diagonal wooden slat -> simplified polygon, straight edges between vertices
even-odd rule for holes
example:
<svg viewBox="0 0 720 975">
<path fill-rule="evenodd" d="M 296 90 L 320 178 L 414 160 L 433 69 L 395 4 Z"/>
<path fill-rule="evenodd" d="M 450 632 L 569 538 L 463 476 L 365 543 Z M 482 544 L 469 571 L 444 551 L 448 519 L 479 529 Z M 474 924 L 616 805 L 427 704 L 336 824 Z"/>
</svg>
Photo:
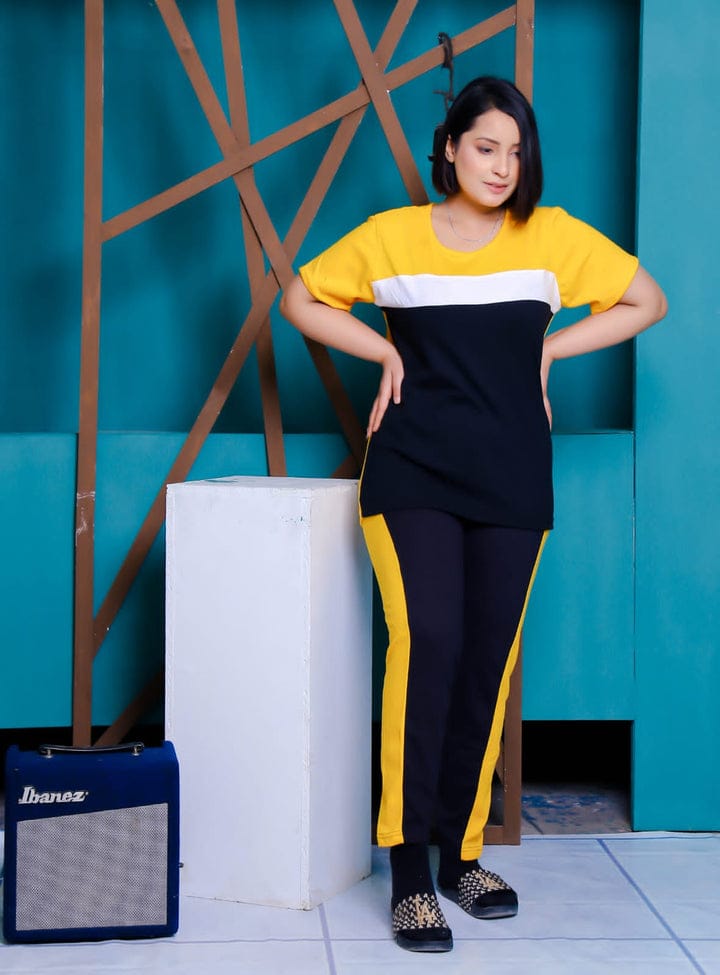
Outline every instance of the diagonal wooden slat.
<svg viewBox="0 0 720 975">
<path fill-rule="evenodd" d="M 161 668 L 148 682 L 141 691 L 110 726 L 95 740 L 94 745 L 99 746 L 116 744 L 124 738 L 156 702 L 161 699 L 164 691 L 164 668 Z"/>
<path fill-rule="evenodd" d="M 385 69 L 388 65 L 397 46 L 409 22 L 418 0 L 396 0 L 395 6 L 376 48 L 374 53 L 378 65 Z"/>
<path fill-rule="evenodd" d="M 271 476 L 283 476 L 287 474 L 284 446 L 282 420 L 270 319 L 268 316 L 263 323 L 256 341 L 268 471 Z M 235 0 L 218 0 L 218 14 L 232 130 L 241 146 L 247 147 L 251 141 L 246 99 L 240 40 Z M 241 206 L 241 215 L 251 299 L 256 298 L 265 275 L 262 243 L 257 236 L 245 210 Z M 255 187 L 253 171 L 249 169 L 238 174 L 239 185 L 247 192 L 251 185 Z"/>
<path fill-rule="evenodd" d="M 326 347 L 310 339 L 303 337 L 306 346 L 328 396 L 333 406 L 357 467 L 362 463 L 366 445 L 366 434 L 356 415 L 353 404 L 343 384 Z"/>
<path fill-rule="evenodd" d="M 241 147 L 229 124 L 183 19 L 175 0 L 155 0 L 189 79 L 219 147 L 224 155 L 238 151 Z M 254 180 L 244 182 L 238 172 L 231 176 L 236 183 L 243 205 L 261 241 L 281 286 L 287 284 L 292 279 L 292 269 L 264 205 L 254 185 Z"/>
<path fill-rule="evenodd" d="M 530 102 L 532 100 L 533 78 L 534 17 L 534 0 L 518 0 L 516 5 L 515 64 L 515 80 L 518 87 Z"/>
<path fill-rule="evenodd" d="M 473 48 L 515 25 L 516 10 L 514 4 L 451 38 L 455 57 Z M 388 72 L 384 77 L 389 92 L 411 81 L 435 67 L 441 66 L 444 59 L 444 49 L 437 45 L 423 54 Z"/>
<path fill-rule="evenodd" d="M 352 455 L 348 455 L 332 473 L 332 478 L 346 478 L 351 479 L 358 476 L 358 467 L 356 462 Z"/>
<path fill-rule="evenodd" d="M 416 204 L 426 203 L 428 198 L 425 188 L 410 148 L 386 87 L 383 72 L 374 57 L 352 0 L 333 0 L 345 32 L 396 163 L 411 201 Z"/>
</svg>

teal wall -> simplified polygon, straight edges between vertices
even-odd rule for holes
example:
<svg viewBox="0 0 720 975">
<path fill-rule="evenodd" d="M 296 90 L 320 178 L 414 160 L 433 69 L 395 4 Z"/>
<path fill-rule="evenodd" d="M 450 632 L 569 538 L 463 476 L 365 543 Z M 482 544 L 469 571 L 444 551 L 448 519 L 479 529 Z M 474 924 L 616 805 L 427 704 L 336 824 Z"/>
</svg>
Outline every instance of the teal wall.
<svg viewBox="0 0 720 975">
<path fill-rule="evenodd" d="M 678 46 L 669 0 L 639 5 L 639 0 L 536 0 L 535 97 L 548 175 L 543 203 L 563 205 L 634 251 L 667 288 L 673 310 L 667 324 L 632 344 L 557 365 L 552 376 L 558 516 L 541 568 L 525 628 L 525 718 L 628 720 L 635 721 L 636 825 L 717 828 L 717 792 L 691 804 L 686 789 L 668 796 L 666 760 L 672 756 L 674 775 L 691 779 L 690 742 L 718 743 L 717 708 L 709 701 L 718 677 L 711 591 L 718 429 L 711 382 L 694 382 L 713 356 L 711 275 L 700 274 L 713 242 L 698 235 L 692 211 L 709 200 L 713 146 L 707 147 L 710 86 L 699 83 L 714 70 L 701 15 L 708 17 L 712 0 L 690 3 Z M 0 238 L 0 512 L 3 556 L 0 566 L 0 727 L 63 725 L 70 721 L 72 545 L 82 245 L 82 5 L 46 0 L 0 0 L 0 70 L 5 102 L 0 133 L 0 192 L 5 233 Z M 236 190 L 230 180 L 106 245 L 103 258 L 100 428 L 98 467 L 96 601 L 99 605 L 249 306 Z M 221 157 L 153 3 L 107 3 L 104 211 L 106 219 Z M 252 135 L 256 140 L 355 87 L 359 78 L 331 4 L 238 3 Z M 94 722 L 108 724 L 161 661 L 163 650 L 163 540 L 161 535 L 96 661 Z M 290 474 L 328 475 L 345 453 L 338 428 L 300 338 L 272 309 Z M 369 111 L 297 260 L 308 258 L 372 211 L 408 200 L 377 121 Z M 192 476 L 265 472 L 257 368 L 251 355 Z M 285 233 L 333 129 L 312 136 L 256 168 L 258 185 L 281 235 Z M 457 33 L 504 5 L 490 0 L 449 0 L 419 4 L 390 67 L 432 47 L 440 30 Z M 392 94 L 430 196 L 428 154 L 433 125 L 440 119 L 447 73 L 437 70 Z M 222 102 L 226 104 L 214 3 L 184 0 L 180 6 Z M 513 74 L 514 34 L 510 31 L 456 61 L 456 90 L 477 73 Z M 375 367 L 337 355 L 336 361 L 361 417 L 374 396 Z M 378 40 L 390 6 L 381 0 L 357 3 L 372 45 Z M 684 155 L 685 130 L 664 136 L 668 105 L 698 141 L 691 163 L 708 173 L 700 184 Z M 641 23 L 643 60 L 638 120 L 638 36 Z M 678 93 L 693 84 L 693 112 Z M 694 434 L 700 417 L 708 430 L 701 445 Z M 579 316 L 562 311 L 555 327 Z"/>
<path fill-rule="evenodd" d="M 666 289 L 671 309 L 665 324 L 638 339 L 636 377 L 637 417 L 637 710 L 634 731 L 634 822 L 638 828 L 717 829 L 720 825 L 720 614 L 720 383 L 717 376 L 720 351 L 717 221 L 720 210 L 720 131 L 717 106 L 720 5 L 709 0 L 687 0 L 680 11 L 671 0 L 648 1 L 643 12 L 638 204 L 640 258 L 652 265 Z"/>
<path fill-rule="evenodd" d="M 3 466 L 12 472 L 0 488 L 7 537 L 0 620 L 0 726 L 61 724 L 69 722 L 73 477 L 77 428 L 82 210 L 83 21 L 81 4 L 0 0 L 0 60 L 5 101 L 0 158 L 3 215 L 7 231 L 0 241 L 0 267 L 6 270 L 0 295 L 0 430 Z M 96 604 L 100 603 L 152 498 L 206 394 L 249 303 L 235 186 L 230 180 L 104 246 L 103 258 L 100 427 L 98 466 Z M 634 245 L 634 185 L 626 179 L 619 193 L 615 174 L 634 169 L 638 10 L 632 0 L 570 5 L 540 0 L 537 7 L 536 98 L 548 174 L 545 202 L 561 203 L 632 249 Z M 549 546 L 529 624 L 527 709 L 530 716 L 628 714 L 630 688 L 616 692 L 620 673 L 627 675 L 633 651 L 627 630 L 628 581 L 589 566 L 589 590 L 575 584 L 572 609 L 557 640 L 545 597 L 570 584 L 563 567 L 582 525 L 583 483 L 588 483 L 601 521 L 605 491 L 627 511 L 633 501 L 626 461 L 618 485 L 598 439 L 569 438 L 558 449 L 559 482 L 569 529 L 564 544 L 559 531 Z M 104 214 L 107 218 L 221 158 L 157 11 L 151 3 L 106 4 Z M 278 2 L 238 5 L 252 135 L 256 140 L 353 88 L 359 79 L 332 5 Z M 108 723 L 163 657 L 162 536 L 96 660 L 94 721 Z M 291 473 L 330 474 L 342 453 L 337 424 L 299 337 L 274 310 L 273 326 Z M 407 198 L 376 118 L 368 112 L 298 257 L 305 260 L 374 210 L 403 203 Z M 557 368 L 553 381 L 556 428 L 562 435 L 632 427 L 631 351 L 629 347 Z M 251 355 L 193 475 L 264 472 L 256 362 Z M 272 217 L 283 235 L 333 131 L 330 127 L 258 165 L 255 176 Z M 438 70 L 397 90 L 392 97 L 431 195 L 427 157 L 433 125 L 440 119 L 448 73 Z M 499 8 L 496 2 L 420 3 L 390 65 L 395 67 L 436 43 L 438 30 L 458 33 Z M 586 636 L 581 620 L 599 604 L 587 595 L 612 578 L 608 629 L 617 633 L 615 677 L 594 696 L 595 668 L 582 666 Z M 180 6 L 220 98 L 226 104 L 214 3 L 186 0 Z M 509 31 L 456 61 L 456 90 L 479 72 L 513 74 L 514 34 Z M 376 380 L 375 367 L 337 355 L 337 362 L 360 415 L 366 415 Z M 380 39 L 388 4 L 369 0 L 358 4 L 371 44 Z M 606 550 L 615 565 L 625 557 L 630 537 L 621 533 Z M 46 542 L 24 544 L 26 524 Z M 52 662 L 39 682 L 33 660 Z M 617 442 L 626 460 L 630 432 Z M 594 113 L 596 124 L 567 126 Z M 381 322 L 374 309 L 365 309 L 369 321 Z M 552 671 L 566 675 L 563 681 L 545 679 Z"/>
<path fill-rule="evenodd" d="M 71 665 L 73 608 L 72 568 L 74 519 L 75 436 L 71 434 L 8 434 L 0 436 L 0 599 L 0 727 L 64 726 L 70 723 Z"/>
<path fill-rule="evenodd" d="M 556 507 L 555 527 L 546 544 L 527 615 L 524 632 L 523 715 L 526 719 L 553 720 L 633 720 L 635 701 L 634 672 L 633 435 L 628 431 L 553 436 Z"/>
</svg>

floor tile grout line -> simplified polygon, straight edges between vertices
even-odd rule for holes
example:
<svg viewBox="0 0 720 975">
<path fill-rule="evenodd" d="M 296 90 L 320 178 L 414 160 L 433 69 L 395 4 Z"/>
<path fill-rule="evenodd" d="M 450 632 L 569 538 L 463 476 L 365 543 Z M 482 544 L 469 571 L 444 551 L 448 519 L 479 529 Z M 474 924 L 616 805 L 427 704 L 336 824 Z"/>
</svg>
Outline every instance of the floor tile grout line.
<svg viewBox="0 0 720 975">
<path fill-rule="evenodd" d="M 597 842 L 619 871 L 641 898 L 649 909 L 665 929 L 675 943 L 685 955 L 700 975 L 705 975 L 705 971 L 682 940 L 678 936 L 647 895 L 609 848 L 605 840 L 599 838 Z"/>
<path fill-rule="evenodd" d="M 620 936 L 616 937 L 600 936 L 586 936 L 574 937 L 566 935 L 550 935 L 542 937 L 499 936 L 487 937 L 453 933 L 453 942 L 478 943 L 531 944 L 549 942 L 588 943 L 623 943 L 666 944 L 673 939 L 645 936 Z M 386 943 L 395 942 L 393 937 L 381 937 L 341 936 L 333 939 L 335 943 Z M 719 939 L 690 939 L 694 941 L 704 940 L 712 943 L 718 943 Z"/>
<path fill-rule="evenodd" d="M 558 842 L 578 842 L 585 841 L 594 842 L 601 839 L 613 842 L 622 842 L 635 843 L 656 841 L 661 842 L 686 842 L 690 839 L 695 840 L 709 840 L 720 839 L 720 833 L 713 832 L 709 833 L 673 834 L 647 832 L 633 832 L 631 833 L 594 833 L 540 834 L 523 833 L 521 838 L 522 842 L 528 841 L 534 843 L 541 841 Z"/>
<path fill-rule="evenodd" d="M 324 904 L 320 903 L 318 908 L 325 947 L 329 971 L 329 975 L 337 975 L 337 970 L 335 964 L 331 938 Z"/>
<path fill-rule="evenodd" d="M 13 943 L 0 939 L 0 949 L 15 949 L 21 952 L 31 948 L 36 951 L 44 950 L 49 951 L 65 948 L 91 950 L 108 945 L 127 947 L 132 950 L 139 950 L 148 945 L 166 945 L 174 949 L 178 949 L 189 946 L 210 945 L 265 944 L 322 944 L 325 939 L 321 937 L 309 938 L 289 938 L 277 937 L 255 938 L 216 938 L 179 940 L 176 936 L 162 938 L 138 938 L 128 939 L 120 938 L 86 941 L 79 940 L 71 941 L 23 942 Z"/>
</svg>

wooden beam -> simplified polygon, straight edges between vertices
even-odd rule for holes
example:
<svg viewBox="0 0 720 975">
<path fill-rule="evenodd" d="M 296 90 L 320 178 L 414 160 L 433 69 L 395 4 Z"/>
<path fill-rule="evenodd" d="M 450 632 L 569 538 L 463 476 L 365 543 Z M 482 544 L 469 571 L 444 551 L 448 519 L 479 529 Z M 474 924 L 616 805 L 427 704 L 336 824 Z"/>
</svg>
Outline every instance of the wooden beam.
<svg viewBox="0 0 720 975">
<path fill-rule="evenodd" d="M 287 474 L 281 411 L 270 320 L 269 315 L 261 326 L 256 343 L 268 473 L 272 476 L 283 476 Z M 218 0 L 218 13 L 232 130 L 240 147 L 248 147 L 251 142 L 239 32 L 235 0 Z M 242 205 L 240 210 L 251 299 L 256 299 L 265 276 L 265 269 L 262 245 Z M 247 193 L 251 186 L 256 189 L 253 170 L 250 168 L 237 175 L 241 185 Z"/>
<path fill-rule="evenodd" d="M 152 707 L 161 700 L 164 692 L 164 670 L 160 669 L 113 723 L 93 744 L 97 746 L 114 745 L 122 741 L 147 712 Z"/>
<path fill-rule="evenodd" d="M 365 33 L 352 0 L 333 0 L 360 71 L 410 199 L 414 204 L 419 205 L 428 202 L 427 194 L 402 126 L 395 111 L 385 81 L 383 67 L 377 63 L 366 37 Z"/>
<path fill-rule="evenodd" d="M 514 3 L 495 15 L 452 37 L 452 44 L 455 57 L 477 46 L 485 41 L 514 26 L 516 13 Z M 437 44 L 425 53 L 386 73 L 384 77 L 388 91 L 392 91 L 416 78 L 430 70 L 443 64 L 444 56 L 444 49 Z"/>
<path fill-rule="evenodd" d="M 103 0 L 85 0 L 84 151 L 84 202 L 79 420 L 77 451 L 75 528 L 73 687 L 72 716 L 73 744 L 90 745 L 92 696 L 94 587 L 94 535 L 99 374 L 103 136 L 103 39 L 104 15 Z"/>
<path fill-rule="evenodd" d="M 516 9 L 515 81 L 517 86 L 531 103 L 533 96 L 533 66 L 534 38 L 534 0 L 517 0 Z"/>
</svg>

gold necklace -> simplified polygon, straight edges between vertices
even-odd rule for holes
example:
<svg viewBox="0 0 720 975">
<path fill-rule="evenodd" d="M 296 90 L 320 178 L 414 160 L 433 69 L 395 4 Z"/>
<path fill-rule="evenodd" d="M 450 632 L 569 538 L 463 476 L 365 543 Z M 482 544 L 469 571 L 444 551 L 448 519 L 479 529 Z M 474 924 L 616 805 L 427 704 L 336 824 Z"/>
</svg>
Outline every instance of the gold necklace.
<svg viewBox="0 0 720 975">
<path fill-rule="evenodd" d="M 489 242 L 495 235 L 499 227 L 504 210 L 499 210 L 498 215 L 490 231 L 484 236 L 480 238 L 471 238 L 461 235 L 457 230 L 453 221 L 450 209 L 446 210 L 451 230 L 456 237 L 462 241 L 480 244 Z"/>
</svg>

